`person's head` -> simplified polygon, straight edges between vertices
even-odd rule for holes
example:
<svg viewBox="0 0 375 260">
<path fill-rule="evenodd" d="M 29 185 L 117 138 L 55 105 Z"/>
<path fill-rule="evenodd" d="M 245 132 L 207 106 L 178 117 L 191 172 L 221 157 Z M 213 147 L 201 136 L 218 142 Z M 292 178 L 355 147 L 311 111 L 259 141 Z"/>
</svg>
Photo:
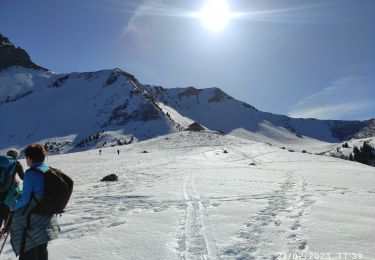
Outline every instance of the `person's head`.
<svg viewBox="0 0 375 260">
<path fill-rule="evenodd" d="M 8 151 L 7 154 L 9 156 L 15 158 L 13 159 L 17 159 L 19 155 L 19 151 L 15 149 L 12 149 Z"/>
<path fill-rule="evenodd" d="M 26 147 L 24 151 L 27 163 L 27 164 L 30 168 L 33 162 L 34 163 L 43 162 L 45 159 L 47 153 L 43 145 L 39 144 L 31 144 Z"/>
</svg>

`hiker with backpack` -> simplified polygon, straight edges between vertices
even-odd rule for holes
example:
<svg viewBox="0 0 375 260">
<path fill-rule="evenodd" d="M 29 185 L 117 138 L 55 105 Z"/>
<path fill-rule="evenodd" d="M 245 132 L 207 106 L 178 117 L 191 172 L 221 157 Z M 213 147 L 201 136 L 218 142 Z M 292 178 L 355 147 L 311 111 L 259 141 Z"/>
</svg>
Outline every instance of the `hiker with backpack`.
<svg viewBox="0 0 375 260">
<path fill-rule="evenodd" d="M 16 199 L 17 200 L 21 192 L 20 185 L 16 178 L 16 173 L 22 181 L 24 177 L 24 171 L 21 163 L 17 159 L 19 156 L 19 151 L 15 149 L 12 149 L 8 151 L 6 156 L 1 156 L 0 160 L 3 162 L 0 172 L 0 227 L 7 224 L 6 222 L 10 213 L 10 207 Z"/>
<path fill-rule="evenodd" d="M 46 156 L 46 151 L 42 144 L 32 144 L 24 149 L 27 164 L 30 168 L 25 172 L 22 194 L 15 204 L 11 208 L 13 215 L 11 227 L 6 227 L 2 232 L 7 232 L 10 228 L 11 242 L 12 247 L 16 255 L 21 260 L 35 259 L 42 260 L 48 260 L 48 255 L 47 246 L 49 241 L 57 238 L 59 229 L 56 214 L 61 214 L 67 203 L 71 194 L 73 185 L 73 181 L 59 170 L 50 167 L 43 162 Z"/>
</svg>

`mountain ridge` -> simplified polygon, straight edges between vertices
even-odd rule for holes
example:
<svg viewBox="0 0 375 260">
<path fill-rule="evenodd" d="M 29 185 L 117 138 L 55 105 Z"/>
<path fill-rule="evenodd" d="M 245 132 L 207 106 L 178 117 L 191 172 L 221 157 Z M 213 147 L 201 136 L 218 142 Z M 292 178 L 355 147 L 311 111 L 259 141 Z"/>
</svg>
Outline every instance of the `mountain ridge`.
<svg viewBox="0 0 375 260">
<path fill-rule="evenodd" d="M 16 124 L 1 126 L 0 151 L 13 146 L 21 147 L 31 142 L 56 143 L 54 150 L 60 153 L 77 151 L 129 143 L 135 141 L 146 140 L 157 136 L 184 130 L 193 122 L 198 122 L 208 129 L 215 130 L 247 139 L 278 144 L 296 145 L 302 143 L 309 145 L 340 142 L 354 138 L 363 138 L 375 136 L 375 119 L 360 121 L 326 120 L 294 118 L 260 111 L 245 102 L 237 100 L 218 88 L 208 88 L 200 89 L 192 86 L 185 88 L 166 88 L 159 86 L 142 84 L 135 76 L 118 68 L 89 72 L 55 73 L 34 64 L 27 55 L 26 64 L 13 63 L 0 69 L 0 115 L 7 122 L 12 122 L 12 118 L 19 118 L 27 127 L 23 130 L 13 130 L 25 128 Z M 6 37 L 1 36 L 3 45 L 15 48 Z M 33 108 L 33 115 L 29 115 L 29 107 Z M 0 56 L 0 64 L 5 64 L 2 56 Z M 8 55 L 5 60 L 10 61 Z M 44 114 L 44 118 L 37 117 Z"/>
</svg>

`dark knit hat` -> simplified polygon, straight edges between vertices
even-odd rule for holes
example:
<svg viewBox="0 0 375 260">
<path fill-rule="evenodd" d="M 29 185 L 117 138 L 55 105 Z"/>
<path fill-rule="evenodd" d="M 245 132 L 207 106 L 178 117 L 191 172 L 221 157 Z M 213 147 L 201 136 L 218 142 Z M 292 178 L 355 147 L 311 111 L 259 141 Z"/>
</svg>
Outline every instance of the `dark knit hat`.
<svg viewBox="0 0 375 260">
<path fill-rule="evenodd" d="M 9 156 L 14 157 L 12 158 L 17 159 L 19 155 L 19 151 L 15 149 L 12 149 L 8 151 L 7 154 Z"/>
</svg>

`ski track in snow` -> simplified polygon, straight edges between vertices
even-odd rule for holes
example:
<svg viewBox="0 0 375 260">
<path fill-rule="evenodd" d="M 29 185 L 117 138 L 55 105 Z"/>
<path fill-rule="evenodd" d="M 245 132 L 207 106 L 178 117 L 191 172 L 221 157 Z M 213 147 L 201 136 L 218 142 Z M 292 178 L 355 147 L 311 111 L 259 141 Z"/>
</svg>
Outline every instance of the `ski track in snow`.
<svg viewBox="0 0 375 260">
<path fill-rule="evenodd" d="M 186 203 L 184 206 L 184 212 L 180 220 L 178 243 L 178 248 L 180 256 L 180 259 L 217 259 L 217 249 L 209 217 L 206 211 L 206 205 L 209 203 L 202 200 L 194 187 L 194 176 L 187 175 L 184 182 L 183 189 L 183 196 Z"/>
</svg>

